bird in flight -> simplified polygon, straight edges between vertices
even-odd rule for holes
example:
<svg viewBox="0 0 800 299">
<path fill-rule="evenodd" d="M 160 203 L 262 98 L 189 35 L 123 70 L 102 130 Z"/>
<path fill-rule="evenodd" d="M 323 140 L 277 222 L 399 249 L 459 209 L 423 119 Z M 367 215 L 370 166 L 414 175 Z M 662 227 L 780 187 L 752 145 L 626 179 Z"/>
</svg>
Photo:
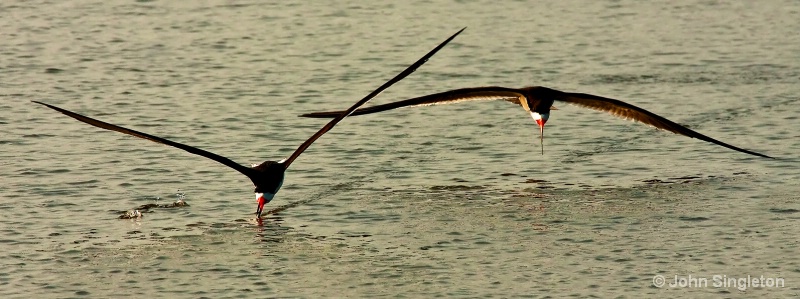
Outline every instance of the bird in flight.
<svg viewBox="0 0 800 299">
<path fill-rule="evenodd" d="M 564 92 L 550 88 L 538 86 L 519 88 L 510 88 L 494 86 L 488 87 L 463 88 L 375 106 L 358 109 L 352 112 L 351 116 L 375 113 L 405 107 L 411 107 L 458 103 L 469 101 L 492 100 L 503 100 L 520 105 L 534 120 L 540 128 L 540 139 L 543 155 L 543 130 L 552 110 L 558 110 L 553 106 L 554 102 L 559 102 L 609 113 L 614 116 L 621 118 L 643 123 L 663 130 L 713 143 L 730 149 L 756 156 L 768 158 L 772 157 L 737 147 L 717 140 L 685 127 L 656 114 L 628 103 L 618 100 L 589 94 Z M 324 118 L 334 117 L 342 113 L 342 111 L 331 111 L 327 112 L 316 112 L 300 115 L 301 117 Z"/>
<path fill-rule="evenodd" d="M 193 154 L 199 155 L 214 160 L 239 172 L 248 177 L 254 183 L 257 205 L 256 215 L 260 220 L 264 205 L 270 202 L 283 184 L 285 171 L 310 145 L 351 113 L 389 87 L 412 73 L 459 34 L 467 28 L 462 28 L 395 77 L 388 81 L 346 110 L 339 114 L 303 143 L 286 159 L 278 161 L 266 161 L 260 164 L 247 167 L 235 162 L 230 159 L 198 148 L 134 130 L 111 124 L 95 119 L 48 104 L 37 101 L 33 102 L 43 105 L 87 124 L 104 129 L 118 132 L 178 148 Z"/>
</svg>

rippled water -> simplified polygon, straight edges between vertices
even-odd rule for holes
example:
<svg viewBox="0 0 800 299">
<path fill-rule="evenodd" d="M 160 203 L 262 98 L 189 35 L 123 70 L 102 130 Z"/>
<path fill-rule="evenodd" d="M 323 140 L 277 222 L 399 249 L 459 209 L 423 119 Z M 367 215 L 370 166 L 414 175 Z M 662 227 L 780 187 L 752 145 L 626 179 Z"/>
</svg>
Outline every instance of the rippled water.
<svg viewBox="0 0 800 299">
<path fill-rule="evenodd" d="M 157 297 L 540 297 L 787 296 L 800 291 L 798 177 L 800 70 L 800 2 L 787 0 L 733 3 L 710 1 L 534 1 L 282 2 L 275 4 L 238 1 L 7 1 L 0 4 L 0 98 L 0 297 L 104 297 L 122 295 Z M 381 103 L 457 88 L 486 85 L 517 87 L 538 85 L 617 98 L 646 108 L 723 141 L 780 158 L 767 160 L 572 107 L 557 107 L 547 125 L 544 155 L 540 155 L 536 124 L 518 107 L 504 103 L 478 103 L 399 110 L 348 119 L 313 145 L 287 172 L 286 184 L 269 208 L 287 208 L 257 224 L 251 216 L 255 209 L 251 183 L 233 170 L 179 150 L 88 126 L 29 102 L 37 99 L 101 119 L 207 149 L 246 164 L 286 157 L 325 121 L 295 117 L 305 112 L 346 108 L 464 25 L 470 27 L 422 68 L 372 101 Z M 709 277 L 713 275 L 784 277 L 785 288 L 655 288 L 653 275 Z M 184 195 L 190 207 L 155 208 L 137 220 L 118 219 L 119 212 L 150 204 L 169 204 Z"/>
</svg>

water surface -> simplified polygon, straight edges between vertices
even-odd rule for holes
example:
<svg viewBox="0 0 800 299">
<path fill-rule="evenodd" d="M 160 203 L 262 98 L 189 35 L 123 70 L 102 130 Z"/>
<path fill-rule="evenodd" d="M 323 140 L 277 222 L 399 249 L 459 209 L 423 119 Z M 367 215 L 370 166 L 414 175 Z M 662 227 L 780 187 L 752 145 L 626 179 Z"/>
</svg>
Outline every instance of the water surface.
<svg viewBox="0 0 800 299">
<path fill-rule="evenodd" d="M 22 1 L 1 3 L 0 76 L 0 211 L 0 296 L 5 297 L 107 297 L 120 294 L 159 297 L 526 297 L 566 296 L 739 297 L 796 295 L 800 287 L 798 236 L 798 100 L 800 93 L 800 3 L 795 1 L 723 2 L 554 1 L 550 2 L 439 1 L 305 3 L 122 1 Z M 179 150 L 88 126 L 29 102 L 38 100 L 215 152 L 245 164 L 284 158 L 325 122 L 295 117 L 305 112 L 345 108 L 384 82 L 464 25 L 470 27 L 421 69 L 374 100 L 381 103 L 457 88 L 487 85 L 518 86 L 537 85 L 616 98 L 641 106 L 720 140 L 782 159 L 768 160 L 573 107 L 557 107 L 547 125 L 544 155 L 540 155 L 536 124 L 518 107 L 504 103 L 479 103 L 400 110 L 348 119 L 312 146 L 288 171 L 285 185 L 270 208 L 291 207 L 257 224 L 252 218 L 255 207 L 250 182 L 233 170 Z M 655 288 L 652 276 L 715 276 L 765 276 L 785 278 L 785 288 Z M 117 212 L 147 204 L 172 202 L 183 193 L 190 207 L 154 210 L 138 220 L 119 220 Z"/>
</svg>

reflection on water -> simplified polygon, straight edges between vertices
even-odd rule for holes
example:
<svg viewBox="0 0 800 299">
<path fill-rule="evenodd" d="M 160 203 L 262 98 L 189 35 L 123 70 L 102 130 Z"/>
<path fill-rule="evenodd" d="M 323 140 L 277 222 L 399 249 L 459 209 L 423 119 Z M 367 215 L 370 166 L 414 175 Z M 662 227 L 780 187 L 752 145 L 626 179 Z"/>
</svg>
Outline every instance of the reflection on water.
<svg viewBox="0 0 800 299">
<path fill-rule="evenodd" d="M 0 40 L 2 87 L 0 110 L 0 209 L 5 217 L 0 218 L 0 297 L 112 297 L 124 292 L 150 297 L 408 297 L 633 296 L 662 297 L 666 294 L 776 297 L 797 292 L 798 216 L 797 126 L 800 58 L 796 0 L 752 3 L 736 2 L 557 2 L 549 3 L 469 1 L 436 3 L 384 2 L 344 6 L 294 2 L 263 3 L 124 1 L 47 3 L 34 1 L 0 4 L 8 18 L 0 18 L 5 37 Z M 29 101 L 41 100 L 248 162 L 283 159 L 323 123 L 295 116 L 306 112 L 343 109 L 417 58 L 416 54 L 463 25 L 470 28 L 420 70 L 373 100 L 376 104 L 463 87 L 536 85 L 619 98 L 726 142 L 783 159 L 766 161 L 578 108 L 558 107 L 548 122 L 548 150 L 541 156 L 536 129 L 513 104 L 488 102 L 401 110 L 349 119 L 314 143 L 286 175 L 287 184 L 264 219 L 255 220 L 250 183 L 226 168 L 170 148 L 95 129 L 45 112 Z M 787 289 L 660 289 L 652 287 L 652 275 L 781 276 Z M 119 211 L 147 210 L 142 218 L 117 219 Z M 170 206 L 177 189 L 191 206 Z"/>
</svg>

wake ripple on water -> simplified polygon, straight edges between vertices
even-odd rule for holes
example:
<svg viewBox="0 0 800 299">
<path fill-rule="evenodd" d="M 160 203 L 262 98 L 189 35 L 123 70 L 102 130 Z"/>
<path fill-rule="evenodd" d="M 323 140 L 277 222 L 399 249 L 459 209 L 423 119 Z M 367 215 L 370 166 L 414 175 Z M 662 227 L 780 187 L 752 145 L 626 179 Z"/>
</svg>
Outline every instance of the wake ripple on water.
<svg viewBox="0 0 800 299">
<path fill-rule="evenodd" d="M 593 75 L 578 82 L 583 85 L 596 85 L 619 84 L 627 85 L 646 84 L 668 84 L 672 85 L 695 84 L 707 84 L 719 86 L 731 86 L 766 84 L 796 83 L 800 74 L 799 72 L 788 67 L 776 67 L 756 67 L 746 68 L 724 72 L 704 71 L 680 73 L 625 74 L 603 74 Z"/>
</svg>

